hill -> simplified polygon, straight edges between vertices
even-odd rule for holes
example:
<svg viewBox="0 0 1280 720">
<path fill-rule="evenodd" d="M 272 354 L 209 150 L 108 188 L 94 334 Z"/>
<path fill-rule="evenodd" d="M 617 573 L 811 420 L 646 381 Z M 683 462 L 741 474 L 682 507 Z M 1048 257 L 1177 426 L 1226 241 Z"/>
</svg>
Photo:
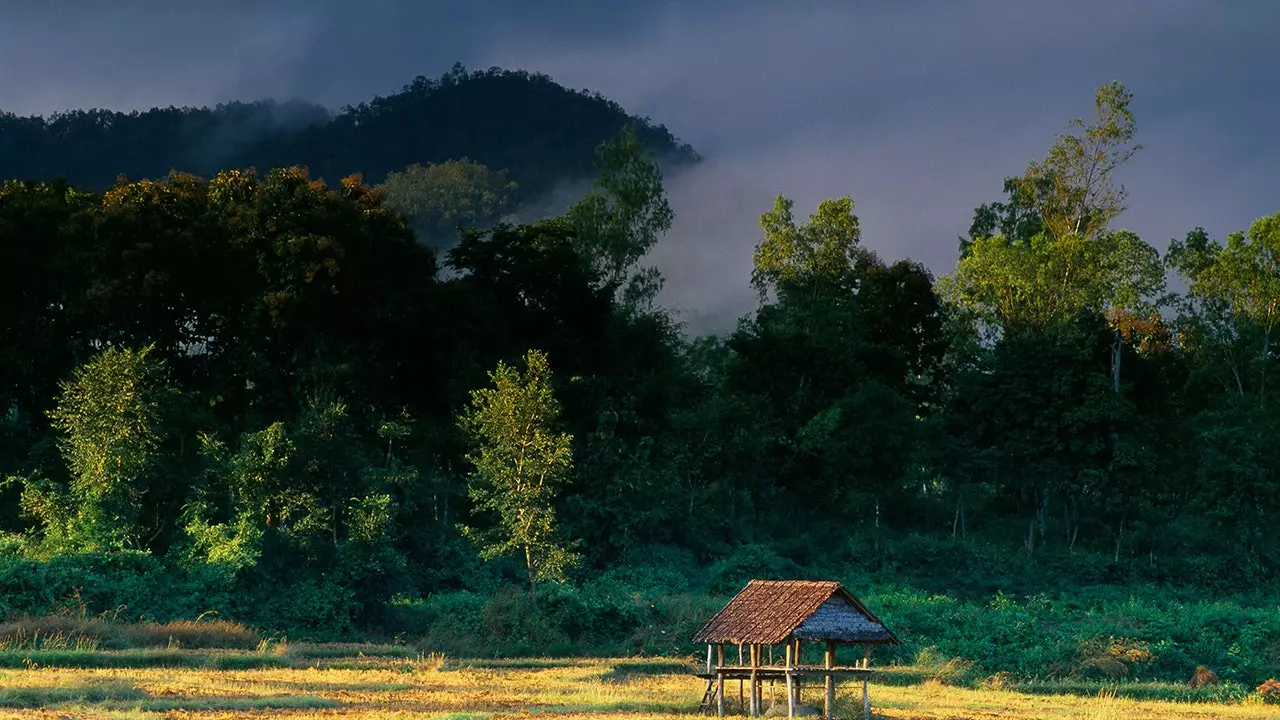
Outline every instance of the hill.
<svg viewBox="0 0 1280 720">
<path fill-rule="evenodd" d="M 437 163 L 464 157 L 497 170 L 507 170 L 521 197 L 533 197 L 560 180 L 592 176 L 595 147 L 630 124 L 650 151 L 672 163 L 694 162 L 698 155 L 661 125 L 628 114 L 622 107 L 597 93 L 569 90 L 545 75 L 499 69 L 468 71 L 458 65 L 435 81 L 420 76 L 397 93 L 334 112 L 305 102 L 238 102 L 199 108 L 156 108 L 145 111 L 78 110 L 45 117 L 23 117 L 8 113 L 0 114 L 0 176 L 34 181 L 63 176 L 74 185 L 100 190 L 111 186 L 122 174 L 130 179 L 161 178 L 174 169 L 208 177 L 226 168 L 308 166 L 313 174 L 332 182 L 356 172 L 377 184 L 390 172 L 415 164 Z"/>
</svg>

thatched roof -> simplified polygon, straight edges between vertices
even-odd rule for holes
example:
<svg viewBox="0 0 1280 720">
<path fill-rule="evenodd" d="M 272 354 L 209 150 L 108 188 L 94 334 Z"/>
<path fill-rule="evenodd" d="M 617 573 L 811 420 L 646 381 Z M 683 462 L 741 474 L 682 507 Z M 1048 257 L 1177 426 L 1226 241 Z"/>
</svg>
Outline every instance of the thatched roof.
<svg viewBox="0 0 1280 720">
<path fill-rule="evenodd" d="M 693 637 L 695 643 L 779 644 L 791 638 L 819 641 L 831 641 L 847 643 L 900 644 L 899 640 L 857 599 L 836 582 L 802 581 L 773 581 L 753 580 Z"/>
</svg>

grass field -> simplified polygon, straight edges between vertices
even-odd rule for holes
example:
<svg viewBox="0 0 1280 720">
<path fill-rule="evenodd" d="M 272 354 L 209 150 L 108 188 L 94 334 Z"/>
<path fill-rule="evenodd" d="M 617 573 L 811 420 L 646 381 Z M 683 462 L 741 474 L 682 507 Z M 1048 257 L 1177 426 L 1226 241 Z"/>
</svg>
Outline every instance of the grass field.
<svg viewBox="0 0 1280 720">
<path fill-rule="evenodd" d="M 0 718 L 181 718 L 190 720 L 235 717 L 388 719 L 429 717 L 462 720 L 540 716 L 632 719 L 694 715 L 702 687 L 681 662 L 666 660 L 558 660 L 452 661 L 385 646 L 297 646 L 271 653 L 232 651 L 206 655 L 243 658 L 232 662 L 173 662 L 173 657 L 98 651 L 97 656 L 114 659 L 78 663 L 64 654 L 53 661 L 82 667 L 57 667 L 40 664 L 39 653 L 30 653 L 16 668 L 0 670 Z M 871 689 L 876 718 L 1020 718 L 1055 719 L 1280 718 L 1280 708 L 1248 700 L 1228 702 L 1172 702 L 1124 697 L 1161 695 L 1160 686 L 1033 686 L 1005 689 L 951 687 L 906 668 L 889 670 Z M 860 717 L 860 693 L 851 686 L 837 704 L 840 717 Z M 1177 686 L 1164 686 L 1169 695 L 1177 698 Z M 253 657 L 274 658 L 256 667 Z"/>
</svg>

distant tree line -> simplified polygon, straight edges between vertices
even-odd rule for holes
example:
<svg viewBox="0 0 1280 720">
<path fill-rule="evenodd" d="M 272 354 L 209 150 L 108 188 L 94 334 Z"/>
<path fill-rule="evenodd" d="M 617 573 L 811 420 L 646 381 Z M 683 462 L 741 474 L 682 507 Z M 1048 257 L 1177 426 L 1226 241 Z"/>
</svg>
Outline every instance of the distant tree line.
<svg viewBox="0 0 1280 720">
<path fill-rule="evenodd" d="M 1280 295 L 1280 214 L 1218 242 L 1197 228 L 1161 255 L 1135 233 L 1113 227 L 1126 199 L 1113 174 L 1137 149 L 1128 91 L 1114 83 L 1099 88 L 1093 118 L 1075 123 L 1005 188 L 1007 199 L 978 208 L 954 272 L 938 281 L 912 261 L 886 262 L 865 247 L 851 198 L 826 200 L 804 219 L 784 195 L 763 214 L 752 279 L 760 305 L 725 336 L 689 337 L 654 300 L 662 279 L 643 259 L 672 222 L 657 163 L 639 133 L 625 132 L 595 152 L 596 183 L 563 217 L 464 229 L 442 259 L 422 243 L 381 192 L 351 177 L 329 186 L 297 168 L 121 182 L 100 193 L 59 182 L 8 181 L 0 194 L 0 496 L 3 552 L 27 558 L 144 553 L 248 617 L 279 606 L 272 589 L 291 588 L 296 623 L 377 624 L 392 598 L 466 587 L 487 572 L 529 587 L 612 565 L 644 564 L 672 547 L 708 562 L 742 543 L 858 542 L 871 553 L 883 537 L 917 532 L 966 543 L 978 537 L 1036 556 L 1090 552 L 1156 580 L 1261 582 L 1275 578 L 1279 412 L 1267 397 Z M 450 90 L 447 79 L 350 112 L 338 127 L 367 128 L 397 103 Z M 1175 295 L 1164 284 L 1170 270 L 1185 278 L 1189 292 Z"/>
</svg>

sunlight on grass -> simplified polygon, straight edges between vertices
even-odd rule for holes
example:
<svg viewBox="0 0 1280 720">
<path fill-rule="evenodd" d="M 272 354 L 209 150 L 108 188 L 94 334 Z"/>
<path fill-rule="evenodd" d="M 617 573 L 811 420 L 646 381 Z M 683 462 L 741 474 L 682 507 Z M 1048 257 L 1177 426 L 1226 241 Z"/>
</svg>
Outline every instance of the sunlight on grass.
<svg viewBox="0 0 1280 720">
<path fill-rule="evenodd" d="M 316 646 L 290 649 L 292 667 L 180 666 L 41 668 L 0 671 L 0 719 L 40 717 L 111 718 L 115 720 L 158 720 L 171 717 L 202 720 L 247 715 L 305 720 L 340 715 L 351 720 L 388 720 L 427 717 L 439 720 L 480 720 L 495 717 L 546 716 L 577 720 L 687 717 L 694 714 L 703 687 L 681 660 L 652 659 L 606 660 L 527 659 L 520 661 L 449 661 L 426 654 L 409 658 L 391 646 Z M 1016 685 L 982 688 L 952 682 L 955 674 L 935 664 L 920 668 L 898 668 L 882 674 L 870 693 L 876 717 L 901 719 L 1018 718 L 1029 720 L 1230 719 L 1280 718 L 1280 708 L 1236 698 L 1221 702 L 1167 702 L 1151 697 L 1195 698 L 1186 687 L 1145 683 L 1134 697 L 1126 697 L 1126 685 L 1034 685 L 1026 693 Z M 852 685 L 840 689 L 836 715 L 843 718 L 861 717 L 860 687 Z M 821 704 L 820 689 L 806 687 L 804 703 Z M 338 659 L 348 664 L 342 667 L 324 664 Z"/>
</svg>

